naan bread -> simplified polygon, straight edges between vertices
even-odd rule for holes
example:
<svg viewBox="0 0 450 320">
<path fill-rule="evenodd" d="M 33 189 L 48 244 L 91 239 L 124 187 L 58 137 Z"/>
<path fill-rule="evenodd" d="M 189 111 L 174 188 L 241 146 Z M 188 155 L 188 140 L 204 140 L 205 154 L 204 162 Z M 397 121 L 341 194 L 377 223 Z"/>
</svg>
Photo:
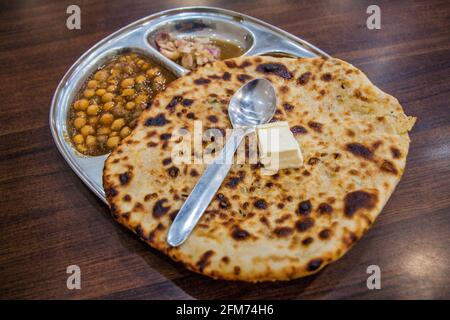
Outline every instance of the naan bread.
<svg viewBox="0 0 450 320">
<path fill-rule="evenodd" d="M 360 70 L 339 59 L 306 58 L 298 59 L 267 57 L 242 57 L 210 64 L 172 82 L 167 89 L 155 98 L 151 107 L 143 112 L 135 129 L 106 160 L 104 171 L 104 186 L 113 216 L 117 221 L 136 233 L 144 241 L 194 271 L 215 278 L 250 281 L 287 280 L 312 274 L 344 255 L 374 222 L 403 174 L 410 141 L 408 134 L 416 119 L 406 116 L 397 100 L 374 86 Z M 194 120 L 202 120 L 204 128 L 230 128 L 227 112 L 228 102 L 235 91 L 248 80 L 262 77 L 270 80 L 276 89 L 278 102 L 275 120 L 288 121 L 302 151 L 305 160 L 303 168 L 281 170 L 275 175 L 263 175 L 261 166 L 244 164 L 234 166 L 194 231 L 184 244 L 174 249 L 166 244 L 167 231 L 176 214 L 206 166 L 198 164 L 176 165 L 170 160 L 172 149 L 177 142 L 170 136 L 176 129 L 186 128 L 192 133 Z"/>
</svg>

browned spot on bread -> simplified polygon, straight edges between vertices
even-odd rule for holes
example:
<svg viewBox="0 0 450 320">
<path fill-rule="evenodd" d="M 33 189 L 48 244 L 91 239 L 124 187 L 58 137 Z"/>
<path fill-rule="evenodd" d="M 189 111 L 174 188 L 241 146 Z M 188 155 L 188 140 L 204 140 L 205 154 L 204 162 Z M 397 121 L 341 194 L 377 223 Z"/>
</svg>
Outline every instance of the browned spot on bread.
<svg viewBox="0 0 450 320">
<path fill-rule="evenodd" d="M 162 164 L 165 166 L 170 164 L 172 162 L 171 158 L 166 158 L 162 160 Z"/>
<path fill-rule="evenodd" d="M 250 236 L 249 232 L 240 228 L 239 226 L 234 226 L 232 230 L 232 231 L 231 235 L 234 240 L 239 241 L 248 239 Z"/>
<path fill-rule="evenodd" d="M 141 238 L 145 238 L 144 235 L 143 229 L 142 228 L 140 224 L 136 226 L 134 230 L 137 236 Z"/>
<path fill-rule="evenodd" d="M 236 276 L 240 274 L 241 270 L 242 269 L 238 266 L 235 266 L 234 269 L 234 273 Z"/>
<path fill-rule="evenodd" d="M 381 163 L 380 169 L 385 172 L 396 175 L 398 174 L 398 171 L 395 166 L 391 161 L 387 160 L 383 160 L 382 165 Z"/>
<path fill-rule="evenodd" d="M 164 198 L 162 199 L 157 201 L 154 206 L 153 209 L 153 217 L 158 218 L 159 218 L 166 214 L 170 208 L 170 206 L 164 206 L 164 203 L 168 201 L 168 200 Z"/>
<path fill-rule="evenodd" d="M 175 109 L 177 104 L 181 102 L 183 98 L 180 96 L 176 96 L 171 99 L 171 101 L 167 104 L 166 109 L 166 110 L 170 110 L 168 111 L 173 112 Z"/>
<path fill-rule="evenodd" d="M 348 247 L 352 246 L 358 239 L 357 235 L 353 232 L 348 232 L 343 236 L 342 240 L 344 244 Z"/>
<path fill-rule="evenodd" d="M 306 85 L 309 81 L 311 77 L 311 72 L 306 72 L 302 74 L 297 80 L 297 84 L 302 85 Z"/>
<path fill-rule="evenodd" d="M 354 131 L 350 129 L 346 129 L 346 135 L 350 137 L 354 137 L 355 136 L 355 132 Z"/>
<path fill-rule="evenodd" d="M 233 69 L 231 68 L 236 68 L 237 66 L 236 62 L 234 61 L 227 60 L 226 62 L 225 60 L 225 63 L 227 67 Z"/>
<path fill-rule="evenodd" d="M 195 80 L 194 79 L 194 83 L 197 85 L 202 85 L 210 83 L 212 81 L 209 79 L 204 78 L 200 78 Z"/>
<path fill-rule="evenodd" d="M 259 199 L 254 202 L 254 206 L 258 209 L 264 210 L 262 209 L 267 209 L 268 205 L 266 201 L 263 199 Z"/>
<path fill-rule="evenodd" d="M 375 142 L 372 144 L 372 149 L 375 150 L 379 148 L 383 143 L 383 142 L 379 140 Z"/>
<path fill-rule="evenodd" d="M 127 202 L 131 201 L 131 196 L 127 194 L 122 198 L 123 200 L 123 201 Z"/>
<path fill-rule="evenodd" d="M 318 210 L 320 214 L 328 214 L 332 213 L 333 209 L 333 207 L 327 203 L 322 203 L 320 204 L 319 205 Z"/>
<path fill-rule="evenodd" d="M 125 172 L 121 174 L 119 174 L 119 180 L 121 185 L 127 185 L 131 179 L 132 177 L 132 176 L 131 172 L 127 171 L 128 172 Z"/>
<path fill-rule="evenodd" d="M 179 211 L 180 210 L 174 210 L 174 211 L 170 213 L 169 217 L 171 221 L 174 221 Z"/>
<path fill-rule="evenodd" d="M 367 102 L 368 100 L 368 98 L 362 95 L 361 91 L 359 89 L 355 89 L 354 91 L 354 95 L 356 98 L 361 100 L 362 101 Z"/>
<path fill-rule="evenodd" d="M 306 238 L 302 240 L 302 244 L 306 246 L 312 243 L 314 240 L 312 237 L 306 237 Z"/>
<path fill-rule="evenodd" d="M 290 128 L 291 132 L 295 135 L 302 134 L 306 134 L 308 131 L 303 126 L 299 125 L 296 125 Z"/>
<path fill-rule="evenodd" d="M 145 126 L 163 126 L 170 122 L 170 121 L 166 119 L 164 114 L 161 113 L 157 115 L 158 116 L 148 118 L 144 123 Z"/>
<path fill-rule="evenodd" d="M 287 94 L 289 91 L 289 87 L 284 85 L 280 87 L 280 91 L 285 94 Z"/>
<path fill-rule="evenodd" d="M 353 155 L 364 158 L 364 159 L 371 160 L 373 157 L 373 152 L 368 148 L 362 144 L 358 143 L 350 143 L 346 145 L 346 150 L 352 153 Z"/>
<path fill-rule="evenodd" d="M 307 270 L 311 272 L 319 269 L 323 262 L 324 261 L 320 258 L 318 258 L 310 261 L 307 266 Z"/>
<path fill-rule="evenodd" d="M 313 227 L 315 223 L 314 219 L 307 217 L 296 222 L 295 226 L 298 232 L 304 232 Z"/>
<path fill-rule="evenodd" d="M 317 122 L 311 121 L 309 121 L 308 124 L 309 127 L 315 131 L 319 133 L 323 132 L 322 131 L 323 124 Z"/>
<path fill-rule="evenodd" d="M 176 178 L 178 175 L 180 171 L 176 166 L 173 166 L 169 168 L 168 167 L 167 171 L 170 177 L 171 176 L 172 178 Z"/>
<path fill-rule="evenodd" d="M 219 122 L 218 121 L 218 120 L 217 116 L 213 115 L 209 115 L 207 118 L 210 122 L 215 123 Z"/>
<path fill-rule="evenodd" d="M 184 99 L 182 100 L 182 104 L 184 107 L 188 107 L 192 105 L 194 101 L 195 100 L 189 99 Z"/>
<path fill-rule="evenodd" d="M 214 251 L 213 250 L 209 250 L 205 252 L 204 252 L 200 258 L 196 263 L 196 265 L 200 272 L 203 272 L 206 266 L 207 267 L 210 263 L 210 257 L 214 255 Z"/>
<path fill-rule="evenodd" d="M 288 227 L 278 227 L 274 229 L 274 232 L 276 236 L 282 238 L 287 237 L 293 233 L 293 229 Z"/>
<path fill-rule="evenodd" d="M 232 177 L 227 181 L 226 186 L 230 188 L 235 188 L 241 180 L 241 178 L 239 177 Z"/>
<path fill-rule="evenodd" d="M 231 205 L 230 201 L 228 199 L 224 194 L 220 193 L 219 192 L 216 196 L 216 198 L 219 202 L 219 207 L 223 209 L 226 209 L 230 207 Z"/>
<path fill-rule="evenodd" d="M 241 82 L 242 83 L 244 83 L 251 79 L 252 79 L 252 77 L 248 75 L 244 74 L 240 74 L 236 76 L 237 80 Z"/>
<path fill-rule="evenodd" d="M 169 140 L 172 136 L 172 134 L 170 133 L 164 133 L 160 135 L 160 139 L 163 140 Z"/>
<path fill-rule="evenodd" d="M 228 72 L 224 72 L 223 76 L 222 77 L 223 80 L 228 81 L 231 79 L 231 74 Z"/>
<path fill-rule="evenodd" d="M 344 212 L 347 217 L 352 217 L 357 211 L 361 209 L 365 209 L 369 210 L 374 208 L 376 204 L 377 198 L 376 194 L 369 193 L 365 191 L 359 190 L 360 191 L 355 191 L 347 194 L 344 199 Z"/>
<path fill-rule="evenodd" d="M 241 68 L 245 68 L 253 64 L 250 62 L 252 61 L 246 60 L 238 67 Z"/>
<path fill-rule="evenodd" d="M 283 108 L 288 112 L 292 111 L 294 109 L 294 105 L 287 103 L 283 103 Z"/>
<path fill-rule="evenodd" d="M 116 196 L 117 196 L 118 192 L 117 191 L 114 187 L 111 187 L 105 190 L 105 194 L 108 199 L 110 199 Z"/>
<path fill-rule="evenodd" d="M 329 229 L 323 229 L 319 234 L 319 238 L 323 240 L 329 239 L 331 235 L 331 230 Z"/>
<path fill-rule="evenodd" d="M 164 230 L 164 225 L 162 223 L 158 223 L 158 225 L 150 232 L 147 240 L 150 242 L 154 242 L 156 236 L 158 231 L 160 231 Z"/>
<path fill-rule="evenodd" d="M 285 79 L 291 79 L 292 75 L 284 65 L 280 63 L 262 63 L 257 66 L 256 71 L 259 72 L 267 74 L 273 74 Z"/>
<path fill-rule="evenodd" d="M 157 198 L 157 193 L 153 193 L 145 195 L 144 200 L 145 201 L 149 201 L 149 200 Z"/>
<path fill-rule="evenodd" d="M 395 147 L 391 147 L 390 150 L 391 150 L 392 156 L 394 159 L 398 159 L 401 158 L 401 153 L 399 149 Z"/>
<path fill-rule="evenodd" d="M 307 200 L 300 202 L 297 209 L 297 213 L 301 215 L 308 215 L 311 211 L 312 207 L 311 202 L 310 200 Z"/>
<path fill-rule="evenodd" d="M 230 260 L 228 256 L 225 256 L 221 258 L 222 262 L 225 262 L 223 263 L 228 264 Z"/>
<path fill-rule="evenodd" d="M 329 73 L 324 73 L 323 75 L 322 73 L 321 80 L 327 82 L 328 82 L 332 80 L 332 75 Z"/>
<path fill-rule="evenodd" d="M 192 112 L 190 112 L 186 114 L 186 117 L 189 119 L 196 119 L 195 114 Z"/>
</svg>

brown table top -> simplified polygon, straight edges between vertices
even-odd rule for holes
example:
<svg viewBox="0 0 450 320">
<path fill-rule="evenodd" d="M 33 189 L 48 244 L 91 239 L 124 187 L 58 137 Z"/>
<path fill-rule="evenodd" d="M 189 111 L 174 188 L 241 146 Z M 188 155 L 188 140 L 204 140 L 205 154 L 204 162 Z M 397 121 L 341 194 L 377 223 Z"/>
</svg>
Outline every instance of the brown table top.
<svg viewBox="0 0 450 320">
<path fill-rule="evenodd" d="M 208 5 L 226 8 L 254 16 L 303 38 L 332 55 L 348 61 L 364 71 L 376 85 L 399 99 L 407 114 L 417 116 L 418 120 L 410 136 L 412 140 L 406 171 L 402 180 L 373 227 L 348 254 L 316 275 L 288 282 L 254 284 L 216 281 L 190 272 L 141 242 L 132 234 L 113 221 L 106 206 L 89 191 L 71 170 L 55 147 L 48 124 L 49 106 L 55 88 L 66 71 L 83 52 L 114 31 L 138 19 L 161 10 L 186 5 L 187 1 L 175 0 L 81 1 L 82 30 L 69 31 L 66 27 L 66 8 L 74 1 L 5 1 L 0 4 L 0 74 L 1 78 L 0 143 L 0 298 L 144 298 L 148 299 L 271 298 L 303 299 L 358 298 L 450 298 L 450 105 L 450 5 L 448 1 L 377 1 L 381 8 L 381 30 L 366 29 L 367 8 L 373 1 L 231 1 L 227 0 L 191 1 L 191 5 Z M 82 290 L 68 290 L 66 286 L 66 267 L 73 264 L 81 267 Z M 366 267 L 374 264 L 381 268 L 381 290 L 368 290 Z"/>
</svg>

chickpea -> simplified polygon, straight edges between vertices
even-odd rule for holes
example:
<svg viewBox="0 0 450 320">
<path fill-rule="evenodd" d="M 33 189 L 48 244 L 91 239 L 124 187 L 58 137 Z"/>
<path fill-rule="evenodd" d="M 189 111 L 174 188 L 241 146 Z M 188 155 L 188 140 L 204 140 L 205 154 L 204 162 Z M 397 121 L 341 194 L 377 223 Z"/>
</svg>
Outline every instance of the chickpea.
<svg viewBox="0 0 450 320">
<path fill-rule="evenodd" d="M 106 90 L 104 89 L 97 89 L 95 93 L 96 93 L 97 96 L 103 96 L 106 92 Z"/>
<path fill-rule="evenodd" d="M 83 144 L 78 144 L 76 147 L 77 150 L 81 153 L 86 153 L 87 151 L 87 149 L 85 145 Z"/>
<path fill-rule="evenodd" d="M 119 119 L 114 120 L 112 124 L 111 125 L 111 130 L 116 131 L 120 130 L 125 124 L 125 120 L 123 118 L 119 118 Z"/>
<path fill-rule="evenodd" d="M 84 141 L 84 136 L 80 134 L 78 134 L 74 136 L 73 139 L 74 143 L 77 144 L 82 144 Z"/>
<path fill-rule="evenodd" d="M 112 69 L 111 71 L 111 75 L 116 76 L 120 75 L 121 71 L 118 69 Z"/>
<path fill-rule="evenodd" d="M 142 84 L 146 81 L 146 77 L 144 75 L 140 75 L 135 78 L 136 83 L 141 84 Z"/>
<path fill-rule="evenodd" d="M 111 133 L 111 129 L 108 127 L 101 127 L 97 129 L 97 134 L 100 135 L 109 135 Z"/>
<path fill-rule="evenodd" d="M 108 92 L 113 92 L 118 88 L 114 85 L 109 85 L 106 90 Z"/>
<path fill-rule="evenodd" d="M 131 132 L 131 129 L 128 127 L 126 126 L 122 128 L 120 132 L 120 136 L 123 138 L 127 137 Z"/>
<path fill-rule="evenodd" d="M 112 102 L 108 102 L 103 105 L 103 110 L 108 111 L 112 108 L 114 107 L 114 102 L 110 101 Z"/>
<path fill-rule="evenodd" d="M 121 87 L 124 88 L 128 88 L 134 86 L 135 82 L 134 83 L 134 79 L 130 78 L 128 78 L 124 79 L 121 83 Z"/>
<path fill-rule="evenodd" d="M 114 120 L 114 116 L 110 113 L 104 113 L 100 118 L 99 122 L 103 125 L 110 125 Z"/>
<path fill-rule="evenodd" d="M 144 64 L 144 60 L 140 59 L 141 60 L 138 60 L 136 64 L 140 67 Z"/>
<path fill-rule="evenodd" d="M 106 143 L 108 148 L 112 148 L 111 149 L 115 147 L 119 144 L 120 140 L 120 137 L 110 137 L 107 141 Z"/>
<path fill-rule="evenodd" d="M 97 140 L 95 136 L 91 135 L 88 135 L 86 138 L 86 145 L 89 146 L 94 146 L 96 144 L 96 140 Z"/>
<path fill-rule="evenodd" d="M 86 124 L 86 119 L 84 118 L 78 117 L 74 120 L 73 124 L 76 129 L 80 129 L 81 128 Z"/>
<path fill-rule="evenodd" d="M 92 89 L 96 89 L 98 85 L 98 82 L 95 80 L 90 80 L 87 85 L 88 88 Z"/>
<path fill-rule="evenodd" d="M 77 110 L 85 110 L 87 106 L 88 102 L 89 101 L 85 99 L 81 99 L 76 101 L 75 102 L 73 105 L 74 109 Z"/>
<path fill-rule="evenodd" d="M 112 93 L 108 92 L 109 93 L 105 93 L 102 97 L 102 101 L 106 103 L 107 102 L 109 102 L 113 100 L 114 96 Z"/>
<path fill-rule="evenodd" d="M 162 85 L 165 84 L 165 80 L 162 76 L 158 76 L 154 79 L 154 83 L 158 85 Z"/>
<path fill-rule="evenodd" d="M 150 67 L 148 63 L 144 63 L 143 65 L 142 63 L 141 69 L 145 71 L 146 70 Z"/>
<path fill-rule="evenodd" d="M 95 104 L 91 105 L 87 108 L 87 111 L 86 111 L 88 115 L 93 116 L 97 115 L 100 110 L 98 105 L 93 105 Z"/>
<path fill-rule="evenodd" d="M 159 70 L 156 68 L 152 68 L 148 70 L 147 70 L 146 74 L 148 74 L 146 75 L 150 77 L 154 77 L 158 75 L 159 75 Z"/>
<path fill-rule="evenodd" d="M 118 136 L 118 132 L 116 131 L 112 131 L 109 135 L 109 137 L 113 137 Z"/>
<path fill-rule="evenodd" d="M 84 97 L 88 98 L 92 98 L 95 94 L 95 91 L 92 89 L 86 89 L 83 94 L 84 96 Z"/>
<path fill-rule="evenodd" d="M 97 138 L 98 143 L 101 144 L 107 143 L 106 142 L 108 138 L 108 136 L 106 135 L 98 135 Z"/>
<path fill-rule="evenodd" d="M 122 96 L 131 96 L 135 94 L 135 90 L 130 88 L 126 88 L 128 89 L 124 89 L 122 92 Z"/>
<path fill-rule="evenodd" d="M 91 116 L 93 117 L 89 117 L 88 121 L 90 125 L 96 126 L 95 125 L 97 124 L 98 120 L 99 119 L 95 116 Z"/>
<path fill-rule="evenodd" d="M 127 110 L 131 110 L 135 107 L 136 103 L 131 101 L 126 103 L 126 108 Z"/>
<path fill-rule="evenodd" d="M 85 112 L 83 111 L 78 111 L 77 113 L 76 111 L 76 116 L 80 118 L 86 118 L 87 116 Z"/>
<path fill-rule="evenodd" d="M 94 134 L 95 132 L 92 126 L 90 125 L 87 125 L 83 126 L 80 130 L 81 134 L 86 137 L 87 136 L 91 134 Z"/>
<path fill-rule="evenodd" d="M 107 79 L 108 75 L 107 71 L 103 70 L 100 70 L 96 72 L 94 76 L 94 79 L 100 81 L 105 81 Z"/>
<path fill-rule="evenodd" d="M 143 94 L 141 94 L 137 96 L 134 101 L 135 101 L 136 104 L 142 104 L 146 103 L 148 98 L 147 95 Z"/>
</svg>

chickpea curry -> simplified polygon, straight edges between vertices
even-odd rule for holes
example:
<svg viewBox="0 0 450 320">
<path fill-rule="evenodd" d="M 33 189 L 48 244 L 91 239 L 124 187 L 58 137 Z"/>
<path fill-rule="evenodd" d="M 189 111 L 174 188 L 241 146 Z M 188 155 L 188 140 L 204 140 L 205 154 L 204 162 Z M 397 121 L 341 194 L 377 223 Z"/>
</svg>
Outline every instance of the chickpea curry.
<svg viewBox="0 0 450 320">
<path fill-rule="evenodd" d="M 151 103 L 151 99 L 158 93 L 165 90 L 167 84 L 175 79 L 174 75 L 148 58 L 133 52 L 116 55 L 105 65 L 97 70 L 83 85 L 75 101 L 70 108 L 69 117 L 69 134 L 77 150 L 82 154 L 94 156 L 108 153 L 124 138 L 128 136 L 136 125 L 137 119 L 143 110 Z"/>
</svg>

